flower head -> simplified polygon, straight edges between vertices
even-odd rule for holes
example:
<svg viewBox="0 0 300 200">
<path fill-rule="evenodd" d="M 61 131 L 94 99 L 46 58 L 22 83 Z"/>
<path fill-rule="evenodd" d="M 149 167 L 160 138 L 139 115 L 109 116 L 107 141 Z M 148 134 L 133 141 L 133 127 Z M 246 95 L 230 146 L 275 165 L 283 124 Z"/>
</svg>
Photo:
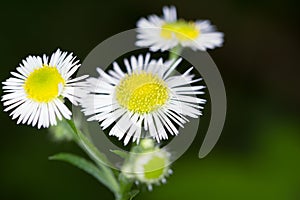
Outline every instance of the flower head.
<svg viewBox="0 0 300 200">
<path fill-rule="evenodd" d="M 136 146 L 132 148 L 129 155 L 122 168 L 122 173 L 128 178 L 134 180 L 137 184 L 141 183 L 147 185 L 149 190 L 152 190 L 152 185 L 155 184 L 166 183 L 166 178 L 173 172 L 170 168 L 171 160 L 171 154 L 164 149 L 160 149 L 159 147 L 154 145 L 154 141 L 150 139 L 143 139 L 140 146 Z"/>
<path fill-rule="evenodd" d="M 12 77 L 3 82 L 3 89 L 5 94 L 2 96 L 2 100 L 5 107 L 5 112 L 13 110 L 10 114 L 13 119 L 19 118 L 18 119 L 17 123 L 26 123 L 39 128 L 57 124 L 57 117 L 60 121 L 63 117 L 70 120 L 71 112 L 63 102 L 63 98 L 69 99 L 73 104 L 78 105 L 79 97 L 83 91 L 82 89 L 85 83 L 79 81 L 86 78 L 88 76 L 83 76 L 73 79 L 71 77 L 80 66 L 79 61 L 73 55 L 66 52 L 63 52 L 58 49 L 55 53 L 53 53 L 50 59 L 45 55 L 42 58 L 38 56 L 29 56 L 16 68 L 17 72 L 11 72 Z"/>
<path fill-rule="evenodd" d="M 205 100 L 191 95 L 202 94 L 204 86 L 191 86 L 190 84 L 200 81 L 201 79 L 193 80 L 194 75 L 190 74 L 192 68 L 180 75 L 170 75 L 175 69 L 181 61 L 181 59 L 163 62 L 162 59 L 156 60 L 150 60 L 150 54 L 146 54 L 145 58 L 141 55 L 137 58 L 132 55 L 130 63 L 127 59 L 123 60 L 126 67 L 126 72 L 123 72 L 117 63 L 113 63 L 113 70 L 109 70 L 108 73 L 99 68 L 96 68 L 100 75 L 98 78 L 91 78 L 87 79 L 90 85 L 87 89 L 89 93 L 82 101 L 83 110 L 86 115 L 92 115 L 88 120 L 92 120 L 99 121 L 103 130 L 113 125 L 108 135 L 116 136 L 121 140 L 123 137 L 125 146 L 132 137 L 137 143 L 142 136 L 142 129 L 149 132 L 145 135 L 156 139 L 158 142 L 163 139 L 168 139 L 168 133 L 172 135 L 177 135 L 178 133 L 176 126 L 181 126 L 189 120 L 185 116 L 196 118 L 201 114 L 202 107 L 198 104 L 205 104 Z"/>
<path fill-rule="evenodd" d="M 152 15 L 147 18 L 149 19 L 143 18 L 137 22 L 138 32 L 136 45 L 142 47 L 150 47 L 150 51 L 156 51 L 160 50 L 163 51 L 171 49 L 179 45 L 183 47 L 189 47 L 194 50 L 200 50 L 204 51 L 207 49 L 211 49 L 222 46 L 223 40 L 223 33 L 215 31 L 215 27 L 211 25 L 209 20 L 186 21 L 182 19 L 177 19 L 176 7 L 172 6 L 170 7 L 163 7 L 163 17 L 159 17 L 156 15 Z"/>
</svg>

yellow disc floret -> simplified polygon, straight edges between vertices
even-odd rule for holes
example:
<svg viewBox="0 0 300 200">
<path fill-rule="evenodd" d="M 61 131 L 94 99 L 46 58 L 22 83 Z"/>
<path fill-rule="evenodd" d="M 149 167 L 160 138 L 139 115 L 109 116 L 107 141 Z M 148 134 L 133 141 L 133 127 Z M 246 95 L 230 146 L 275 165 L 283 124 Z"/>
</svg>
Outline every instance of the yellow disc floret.
<svg viewBox="0 0 300 200">
<path fill-rule="evenodd" d="M 150 180 L 154 180 L 159 179 L 163 177 L 165 173 L 166 163 L 166 158 L 162 157 L 154 156 L 143 166 L 144 168 L 144 175 L 145 179 Z"/>
<path fill-rule="evenodd" d="M 45 65 L 44 65 L 40 68 L 36 69 L 32 72 L 31 73 L 26 80 L 24 86 L 23 86 L 27 95 L 27 97 L 37 102 L 48 102 L 59 96 L 60 91 L 63 86 L 64 86 L 65 82 L 61 75 L 57 69 L 56 67 L 52 67 Z"/>
<path fill-rule="evenodd" d="M 161 33 L 160 33 L 163 38 L 167 39 L 171 39 L 173 36 L 174 35 L 177 39 L 181 41 L 197 39 L 196 38 L 199 36 L 200 32 L 197 28 L 193 22 L 187 22 L 183 20 L 181 20 L 174 22 L 166 23 L 163 25 L 162 26 Z"/>
<path fill-rule="evenodd" d="M 133 112 L 143 114 L 151 112 L 157 109 L 166 103 L 169 96 L 168 89 L 165 84 L 163 80 L 161 80 L 158 76 L 143 71 L 139 73 L 134 73 L 130 75 L 126 75 L 126 77 L 122 79 L 117 87 L 116 92 L 116 96 L 117 100 L 121 106 Z"/>
</svg>

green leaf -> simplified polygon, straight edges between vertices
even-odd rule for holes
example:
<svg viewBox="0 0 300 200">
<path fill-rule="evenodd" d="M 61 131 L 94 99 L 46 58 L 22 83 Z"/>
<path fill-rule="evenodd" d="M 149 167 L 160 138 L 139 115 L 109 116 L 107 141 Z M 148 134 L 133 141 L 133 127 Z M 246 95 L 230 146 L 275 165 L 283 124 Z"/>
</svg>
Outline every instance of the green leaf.
<svg viewBox="0 0 300 200">
<path fill-rule="evenodd" d="M 95 178 L 101 183 L 108 187 L 111 191 L 116 192 L 113 190 L 115 190 L 110 183 L 110 182 L 104 172 L 104 171 L 96 167 L 92 162 L 88 161 L 85 159 L 76 155 L 71 154 L 67 153 L 59 153 L 48 158 L 51 160 L 58 160 L 67 162 L 81 169 L 87 173 L 91 175 Z"/>
<path fill-rule="evenodd" d="M 97 165 L 99 167 L 102 169 L 107 179 L 110 183 L 113 188 L 115 193 L 119 192 L 120 188 L 119 184 L 117 181 L 113 172 L 107 165 L 112 165 L 103 153 L 99 152 L 98 150 L 92 143 L 81 131 L 77 129 L 73 121 L 72 120 L 68 120 L 67 122 L 72 129 L 73 131 L 74 136 L 77 137 L 75 141 L 79 144 L 82 149 L 86 151 L 86 152 L 89 156 Z"/>
<path fill-rule="evenodd" d="M 121 157 L 122 158 L 127 159 L 129 155 L 126 151 L 116 150 L 110 150 L 111 152 Z"/>
</svg>

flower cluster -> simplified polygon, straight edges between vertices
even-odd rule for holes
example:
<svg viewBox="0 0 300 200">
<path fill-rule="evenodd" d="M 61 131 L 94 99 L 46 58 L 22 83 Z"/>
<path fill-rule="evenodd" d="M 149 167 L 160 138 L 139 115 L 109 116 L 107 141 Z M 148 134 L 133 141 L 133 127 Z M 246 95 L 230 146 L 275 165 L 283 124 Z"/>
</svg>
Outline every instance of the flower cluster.
<svg viewBox="0 0 300 200">
<path fill-rule="evenodd" d="M 80 63 L 72 53 L 63 52 L 59 49 L 50 56 L 29 56 L 23 60 L 11 77 L 3 82 L 3 95 L 1 100 L 5 108 L 4 112 L 10 112 L 10 116 L 19 123 L 31 125 L 39 129 L 55 126 L 52 130 L 57 138 L 73 140 L 83 147 L 94 161 L 98 164 L 99 168 L 80 158 L 68 155 L 60 155 L 55 158 L 67 161 L 95 176 L 99 181 L 111 189 L 119 197 L 128 194 L 120 189 L 121 187 L 112 171 L 98 162 L 104 158 L 81 132 L 77 130 L 73 123 L 72 114 L 64 100 L 70 101 L 74 106 L 81 106 L 83 113 L 88 117 L 88 121 L 97 121 L 102 129 L 109 129 L 109 136 L 115 136 L 126 145 L 130 142 L 135 143 L 128 155 L 124 156 L 125 160 L 120 174 L 130 181 L 145 184 L 151 191 L 153 184 L 165 183 L 167 178 L 173 171 L 168 167 L 171 163 L 171 154 L 164 148 L 159 147 L 158 142 L 179 134 L 179 127 L 183 127 L 192 118 L 198 118 L 202 113 L 203 105 L 207 101 L 199 96 L 204 94 L 204 86 L 200 83 L 202 78 L 195 78 L 192 66 L 180 73 L 175 70 L 181 63 L 183 58 L 163 59 L 153 59 L 150 54 L 134 56 L 125 58 L 123 64 L 113 63 L 111 69 L 105 70 L 97 67 L 98 77 L 90 77 L 86 75 L 74 78 L 75 74 L 80 67 Z M 148 48 L 152 51 L 164 51 L 176 48 L 182 49 L 188 47 L 195 51 L 199 50 L 203 51 L 222 46 L 223 40 L 223 33 L 216 31 L 214 26 L 207 20 L 188 21 L 177 18 L 177 12 L 174 6 L 163 7 L 163 16 L 152 15 L 147 18 L 141 18 L 137 23 L 137 46 Z M 65 124 L 56 126 L 60 122 Z"/>
</svg>

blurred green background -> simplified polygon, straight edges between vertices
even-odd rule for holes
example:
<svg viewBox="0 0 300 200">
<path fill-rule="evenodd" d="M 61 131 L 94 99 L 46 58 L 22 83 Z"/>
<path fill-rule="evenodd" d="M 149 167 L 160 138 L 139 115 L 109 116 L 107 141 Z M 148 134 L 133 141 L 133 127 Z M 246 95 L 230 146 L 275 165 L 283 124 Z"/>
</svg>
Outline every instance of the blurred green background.
<svg viewBox="0 0 300 200">
<path fill-rule="evenodd" d="M 155 187 L 153 192 L 144 191 L 136 199 L 254 199 L 295 200 L 300 199 L 300 143 L 299 42 L 299 8 L 299 0 L 268 0 L 188 1 L 161 1 L 157 0 L 147 1 L 132 0 L 128 1 L 84 1 L 80 2 L 68 1 L 9 1 L 1 2 L 0 13 L 1 30 L 0 35 L 1 67 L 0 80 L 4 81 L 23 58 L 30 54 L 51 53 L 59 47 L 65 50 L 72 51 L 82 60 L 98 44 L 110 36 L 128 29 L 135 28 L 135 23 L 139 18 L 153 13 L 160 14 L 163 5 L 176 5 L 180 17 L 187 19 L 211 19 L 220 31 L 224 32 L 226 41 L 224 47 L 209 52 L 219 68 L 224 80 L 228 99 L 228 110 L 225 128 L 217 145 L 211 153 L 203 159 L 198 158 L 198 151 L 206 130 L 201 130 L 196 140 L 183 157 L 173 164 L 174 175 L 169 178 L 167 184 L 160 187 Z M 16 126 L 7 113 L 1 112 L 0 169 L 0 199 L 6 200 L 21 199 L 65 199 L 79 200 L 84 199 L 113 199 L 112 194 L 92 178 L 76 168 L 67 164 L 53 161 L 48 161 L 46 157 L 62 151 L 72 152 L 84 155 L 74 143 L 54 143 L 46 130 L 39 130 L 23 125 Z M 203 121 L 208 121 L 204 114 Z"/>
</svg>

